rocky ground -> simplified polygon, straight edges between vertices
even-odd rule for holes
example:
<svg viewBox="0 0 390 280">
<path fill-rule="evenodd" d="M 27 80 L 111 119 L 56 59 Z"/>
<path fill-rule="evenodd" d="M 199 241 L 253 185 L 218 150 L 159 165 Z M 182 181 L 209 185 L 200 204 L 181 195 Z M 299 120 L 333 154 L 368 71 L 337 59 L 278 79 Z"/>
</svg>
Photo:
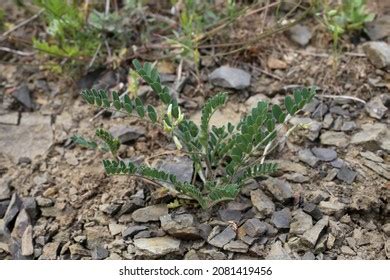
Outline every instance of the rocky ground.
<svg viewBox="0 0 390 280">
<path fill-rule="evenodd" d="M 22 58 L 11 58 L 0 66 L 0 238 L 0 259 L 319 259 L 390 259 L 390 117 L 390 47 L 389 20 L 380 20 L 371 24 L 368 38 L 355 45 L 347 44 L 348 52 L 342 53 L 336 62 L 332 51 L 322 49 L 321 36 L 310 23 L 300 25 L 283 34 L 278 34 L 261 42 L 252 53 L 240 58 L 204 59 L 202 63 L 201 84 L 184 70 L 184 78 L 177 87 L 176 67 L 159 66 L 164 80 L 178 95 L 180 103 L 196 122 L 199 118 L 199 109 L 207 97 L 224 88 L 230 91 L 230 102 L 211 120 L 215 124 L 235 122 L 261 99 L 276 103 L 298 85 L 316 85 L 319 93 L 300 116 L 291 119 L 291 124 L 303 124 L 268 158 L 279 163 L 279 172 L 272 177 L 254 180 L 242 190 L 236 200 L 204 212 L 194 204 L 176 200 L 175 194 L 145 182 L 123 177 L 107 177 L 100 162 L 108 155 L 75 147 L 70 138 L 73 134 L 93 135 L 94 128 L 103 127 L 111 130 L 124 144 L 120 151 L 121 157 L 147 163 L 176 174 L 182 180 L 191 180 L 192 162 L 172 146 L 160 130 L 117 114 L 106 113 L 93 118 L 97 111 L 85 104 L 78 96 L 78 89 L 61 87 L 58 79 L 47 76 L 35 66 L 20 63 Z M 89 86 L 115 88 L 126 80 L 119 70 L 108 70 L 83 77 L 78 83 L 79 87 Z M 141 87 L 139 96 L 156 105 L 156 100 L 147 87 Z"/>
</svg>

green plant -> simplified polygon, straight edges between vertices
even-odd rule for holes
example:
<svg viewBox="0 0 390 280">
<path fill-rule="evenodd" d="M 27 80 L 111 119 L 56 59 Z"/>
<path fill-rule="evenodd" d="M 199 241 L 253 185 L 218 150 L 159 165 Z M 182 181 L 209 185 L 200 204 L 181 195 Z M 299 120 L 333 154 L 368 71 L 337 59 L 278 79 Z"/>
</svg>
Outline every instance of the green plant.
<svg viewBox="0 0 390 280">
<path fill-rule="evenodd" d="M 119 141 L 108 132 L 101 129 L 97 130 L 96 135 L 103 143 L 102 149 L 110 151 L 115 159 L 102 161 L 107 174 L 112 175 L 128 175 L 171 184 L 179 192 L 197 201 L 202 208 L 206 209 L 220 202 L 234 199 L 243 185 L 247 183 L 249 179 L 273 173 L 277 167 L 275 163 L 269 162 L 263 162 L 267 151 L 277 137 L 277 133 L 290 117 L 295 114 L 306 104 L 310 101 L 315 94 L 314 90 L 303 89 L 295 91 L 293 97 L 285 97 L 283 106 L 276 105 L 270 106 L 264 101 L 258 103 L 254 109 L 235 126 L 230 123 L 220 127 L 210 126 L 209 122 L 214 112 L 223 106 L 227 100 L 227 93 L 218 93 L 207 101 L 202 109 L 201 122 L 199 126 L 184 116 L 176 100 L 172 98 L 167 87 L 161 84 L 158 72 L 149 62 L 142 65 L 135 59 L 133 64 L 137 73 L 146 81 L 162 102 L 164 107 L 162 113 L 150 105 L 145 105 L 138 97 L 133 101 L 126 94 L 122 101 L 117 92 L 112 92 L 110 99 L 107 92 L 103 90 L 84 90 L 81 94 L 87 103 L 102 108 L 124 112 L 132 116 L 147 120 L 160 127 L 172 138 L 177 147 L 190 156 L 194 164 L 194 177 L 192 183 L 179 181 L 176 176 L 144 165 L 139 166 L 131 162 L 126 163 L 118 157 Z M 80 136 L 73 136 L 73 141 L 85 147 L 95 149 L 101 147 L 96 141 L 86 139 Z M 196 182 L 195 175 L 199 175 L 201 182 Z M 263 156 L 258 156 L 258 152 L 263 152 Z"/>
<path fill-rule="evenodd" d="M 98 36 L 94 29 L 89 27 L 86 23 L 84 14 L 81 11 L 76 5 L 67 3 L 67 1 L 59 0 L 35 0 L 36 5 L 43 8 L 47 25 L 47 32 L 50 36 L 47 40 L 41 41 L 43 40 L 33 39 L 33 44 L 36 49 L 54 56 L 70 58 L 89 56 L 95 51 L 99 43 Z"/>
<path fill-rule="evenodd" d="M 343 0 L 342 4 L 333 9 L 331 9 L 326 7 L 324 8 L 323 19 L 326 26 L 332 35 L 333 42 L 335 47 L 337 47 L 340 38 L 344 33 L 349 32 L 359 31 L 363 29 L 364 23 L 369 22 L 373 20 L 375 15 L 366 11 L 365 0 Z"/>
</svg>

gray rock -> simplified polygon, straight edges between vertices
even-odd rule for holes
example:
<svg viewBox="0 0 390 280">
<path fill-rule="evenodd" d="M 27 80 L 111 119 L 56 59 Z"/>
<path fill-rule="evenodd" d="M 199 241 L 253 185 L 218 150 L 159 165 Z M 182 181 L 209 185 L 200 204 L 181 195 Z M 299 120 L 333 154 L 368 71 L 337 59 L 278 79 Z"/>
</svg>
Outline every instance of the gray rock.
<svg viewBox="0 0 390 280">
<path fill-rule="evenodd" d="M 228 226 L 220 233 L 211 238 L 208 242 L 210 244 L 216 247 L 222 248 L 228 243 L 236 237 L 236 232 L 229 226 Z"/>
<path fill-rule="evenodd" d="M 109 255 L 109 251 L 103 247 L 101 246 L 96 246 L 91 252 L 91 256 L 93 260 L 101 260 L 106 259 Z"/>
<path fill-rule="evenodd" d="M 320 220 L 323 216 L 323 215 L 320 209 L 313 203 L 305 203 L 303 207 L 303 211 L 308 214 L 316 220 Z"/>
<path fill-rule="evenodd" d="M 310 251 L 306 252 L 302 257 L 302 260 L 315 260 L 315 255 L 311 252 Z"/>
<path fill-rule="evenodd" d="M 353 121 L 344 121 L 341 127 L 342 132 L 343 131 L 352 131 L 357 128 L 357 126 L 355 122 Z"/>
<path fill-rule="evenodd" d="M 3 218 L 10 203 L 10 200 L 3 200 L 5 201 L 0 201 L 0 219 L 2 219 Z"/>
<path fill-rule="evenodd" d="M 139 255 L 153 256 L 158 257 L 166 255 L 170 253 L 174 253 L 179 251 L 180 247 L 181 241 L 168 236 L 163 237 L 145 238 L 141 238 L 134 240 L 134 244 L 137 250 L 136 254 Z"/>
<path fill-rule="evenodd" d="M 213 71 L 209 76 L 209 79 L 214 85 L 226 88 L 231 88 L 239 90 L 250 86 L 251 75 L 245 71 L 237 68 L 233 68 L 228 66 L 221 66 Z"/>
<path fill-rule="evenodd" d="M 384 39 L 390 36 L 390 15 L 381 15 L 376 18 L 371 22 L 366 23 L 365 26 L 365 31 L 369 37 L 371 41 L 374 41 Z"/>
<path fill-rule="evenodd" d="M 104 213 L 112 217 L 116 215 L 114 214 L 117 214 L 121 208 L 121 205 L 119 204 L 112 203 L 110 204 L 104 204 L 99 206 L 99 209 Z"/>
<path fill-rule="evenodd" d="M 267 260 L 290 260 L 291 258 L 287 252 L 283 247 L 280 241 L 278 241 L 273 244 L 272 245 L 270 250 L 266 257 Z"/>
<path fill-rule="evenodd" d="M 22 199 L 22 207 L 25 209 L 33 224 L 37 221 L 39 215 L 39 211 L 35 198 L 31 197 L 27 197 Z"/>
<path fill-rule="evenodd" d="M 145 206 L 145 202 L 144 200 L 140 198 L 134 197 L 124 203 L 120 209 L 118 216 L 121 216 L 129 213 L 133 213 L 136 210 Z"/>
<path fill-rule="evenodd" d="M 263 235 L 267 232 L 267 227 L 265 223 L 256 218 L 251 218 L 253 219 L 249 219 L 239 228 L 239 232 L 243 232 L 243 235 L 247 235 L 251 237 L 259 237 Z"/>
<path fill-rule="evenodd" d="M 378 68 L 384 68 L 390 65 L 390 47 L 387 43 L 378 41 L 374 41 L 376 42 L 369 42 L 364 44 L 363 46 L 363 50 L 372 64 Z"/>
<path fill-rule="evenodd" d="M 390 237 L 390 223 L 388 223 L 382 226 L 382 228 L 383 232 L 388 236 Z"/>
<path fill-rule="evenodd" d="M 313 153 L 319 160 L 324 161 L 332 161 L 336 159 L 337 157 L 337 152 L 332 149 L 326 148 L 318 148 L 316 147 L 311 149 Z"/>
<path fill-rule="evenodd" d="M 4 223 L 5 226 L 7 227 L 13 222 L 20 210 L 22 205 L 22 202 L 18 195 L 15 192 L 12 196 L 11 200 L 8 207 L 3 219 Z"/>
<path fill-rule="evenodd" d="M 268 191 L 273 195 L 275 199 L 281 202 L 286 203 L 291 202 L 293 199 L 293 192 L 291 187 L 289 183 L 284 180 L 282 180 L 275 178 L 270 178 L 266 180 L 265 179 L 264 183 Z"/>
<path fill-rule="evenodd" d="M 119 140 L 122 144 L 127 143 L 131 141 L 133 141 L 144 135 L 145 135 L 146 131 L 144 127 L 140 126 L 132 126 L 118 125 L 120 126 L 115 126 L 110 129 L 111 134 L 116 138 L 120 139 Z"/>
<path fill-rule="evenodd" d="M 195 222 L 194 217 L 190 214 L 185 214 L 177 215 L 172 217 L 172 216 L 168 214 L 160 217 L 161 225 L 162 229 L 169 234 L 180 239 L 186 239 L 191 240 L 198 239 L 202 238 L 198 229 Z"/>
<path fill-rule="evenodd" d="M 43 251 L 42 254 L 39 259 L 46 260 L 53 260 L 57 259 L 58 252 L 60 244 L 59 242 L 50 242 L 52 243 L 48 243 L 43 247 Z"/>
<path fill-rule="evenodd" d="M 226 255 L 223 253 L 219 251 L 214 248 L 212 249 L 203 248 L 198 251 L 199 258 L 203 260 L 210 260 L 208 259 L 215 260 L 223 260 L 227 259 Z"/>
<path fill-rule="evenodd" d="M 379 163 L 383 163 L 384 161 L 381 157 L 370 151 L 363 151 L 365 152 L 360 152 L 360 155 L 371 161 Z"/>
<path fill-rule="evenodd" d="M 16 126 L 4 125 L 0 125 L 0 149 L 13 158 L 14 162 L 17 163 L 19 158 L 24 157 L 33 158 L 39 155 L 43 155 L 46 153 L 53 143 L 53 134 L 51 126 L 51 116 L 44 116 L 34 113 L 23 113 L 20 121 L 20 125 Z"/>
<path fill-rule="evenodd" d="M 343 132 L 326 131 L 321 134 L 320 139 L 322 145 L 334 146 L 342 148 L 348 146 L 349 142 L 349 136 L 348 136 Z"/>
<path fill-rule="evenodd" d="M 258 211 L 261 215 L 268 216 L 272 214 L 275 210 L 275 206 L 274 204 L 268 196 L 264 194 L 264 192 L 259 189 L 251 191 L 251 200 L 253 205 Z"/>
<path fill-rule="evenodd" d="M 367 123 L 362 125 L 362 131 L 359 132 L 354 134 L 351 139 L 351 144 L 361 145 L 365 147 L 367 149 L 373 151 L 380 149 L 384 142 L 383 139 L 385 139 L 386 135 L 388 131 L 386 124 L 381 123 L 377 123 L 371 124 Z"/>
<path fill-rule="evenodd" d="M 19 213 L 15 221 L 15 223 L 12 232 L 12 236 L 17 237 L 15 238 L 21 239 L 27 227 L 31 225 L 31 221 L 30 218 L 25 209 L 22 209 Z"/>
<path fill-rule="evenodd" d="M 317 139 L 319 135 L 322 125 L 322 123 L 317 121 L 310 118 L 304 117 L 305 118 L 297 117 L 292 117 L 289 122 L 293 125 L 303 125 L 306 127 L 308 127 L 308 133 L 305 134 L 307 138 L 311 141 L 313 141 Z"/>
<path fill-rule="evenodd" d="M 119 235 L 117 234 L 123 233 L 121 232 L 125 230 L 125 225 L 123 225 L 116 223 L 110 223 L 108 224 L 109 230 L 112 236 Z"/>
<path fill-rule="evenodd" d="M 25 107 L 30 110 L 33 110 L 35 106 L 31 97 L 29 88 L 28 87 L 26 84 L 23 84 L 14 91 L 13 96 L 17 101 Z"/>
<path fill-rule="evenodd" d="M 231 221 L 235 221 L 233 222 L 239 223 L 241 219 L 242 215 L 241 211 L 227 208 L 225 209 L 220 209 L 218 212 L 220 217 L 222 221 L 227 221 L 225 222 Z"/>
<path fill-rule="evenodd" d="M 193 163 L 191 159 L 187 157 L 173 157 L 163 160 L 156 164 L 156 168 L 160 170 L 176 176 L 178 181 L 183 182 L 191 182 L 192 177 L 193 173 Z"/>
<path fill-rule="evenodd" d="M 151 221 L 159 221 L 161 216 L 168 214 L 168 208 L 166 204 L 156 204 L 158 205 L 154 205 L 143 208 L 141 208 L 133 212 L 132 216 L 133 220 L 137 222 L 141 222 L 145 223 Z"/>
<path fill-rule="evenodd" d="M 347 246 L 342 246 L 340 249 L 341 253 L 345 255 L 354 256 L 357 254 L 349 247 Z"/>
<path fill-rule="evenodd" d="M 29 256 L 33 255 L 34 251 L 33 242 L 33 230 L 31 225 L 28 225 L 23 234 L 21 240 L 21 252 L 23 256 Z"/>
<path fill-rule="evenodd" d="M 307 26 L 299 24 L 296 24 L 288 30 L 288 33 L 291 40 L 303 47 L 307 45 L 312 37 L 312 34 L 310 30 Z"/>
<path fill-rule="evenodd" d="M 372 170 L 381 176 L 389 180 L 390 180 L 390 173 L 388 165 L 381 163 L 377 163 L 370 161 L 364 160 L 363 163 L 364 165 Z"/>
<path fill-rule="evenodd" d="M 81 245 L 77 243 L 69 246 L 69 250 L 71 255 L 71 259 L 76 260 L 76 259 L 80 259 L 82 257 L 87 257 L 91 256 L 91 252 L 85 248 Z"/>
<path fill-rule="evenodd" d="M 345 163 L 344 161 L 338 158 L 330 162 L 331 166 L 335 168 L 341 168 Z"/>
<path fill-rule="evenodd" d="M 366 102 L 365 108 L 370 117 L 372 117 L 380 120 L 380 118 L 381 120 L 387 111 L 388 110 L 386 106 L 385 107 L 380 96 L 374 96 L 367 104 Z"/>
<path fill-rule="evenodd" d="M 297 183 L 302 183 L 310 181 L 310 178 L 301 174 L 297 173 L 294 173 L 290 174 L 286 174 L 282 176 L 285 178 L 286 178 L 286 180 Z"/>
<path fill-rule="evenodd" d="M 10 188 L 11 178 L 5 176 L 0 179 L 0 201 L 5 200 L 7 200 L 11 198 L 11 190 Z"/>
<path fill-rule="evenodd" d="M 291 218 L 291 213 L 289 209 L 287 208 L 282 209 L 282 210 L 274 212 L 271 218 L 271 222 L 276 228 L 281 229 L 286 229 L 290 228 Z"/>
<path fill-rule="evenodd" d="M 18 125 L 19 121 L 19 113 L 17 112 L 12 112 L 10 113 L 4 114 L 0 114 L 0 124 L 13 125 Z"/>
<path fill-rule="evenodd" d="M 313 222 L 312 217 L 304 212 L 300 209 L 298 209 L 294 214 L 290 225 L 290 229 L 289 233 L 295 235 L 300 235 L 312 228 L 313 224 Z"/>
<path fill-rule="evenodd" d="M 238 240 L 235 240 L 231 241 L 223 247 L 223 249 L 228 251 L 240 253 L 247 253 L 249 248 L 249 246 L 245 243 L 242 241 Z"/>
<path fill-rule="evenodd" d="M 303 234 L 301 238 L 302 243 L 307 246 L 311 248 L 314 248 L 317 242 L 325 228 L 328 226 L 329 218 L 326 216 L 320 220 L 310 229 Z"/>
<path fill-rule="evenodd" d="M 319 106 L 317 106 L 316 110 L 312 113 L 312 117 L 319 120 L 322 120 L 325 115 L 328 111 L 329 110 L 328 105 L 327 105 L 324 103 L 320 103 Z"/>
<path fill-rule="evenodd" d="M 351 169 L 346 165 L 343 165 L 340 169 L 337 174 L 337 178 L 347 183 L 347 184 L 351 184 L 355 179 L 357 175 L 357 172 L 356 172 Z"/>
<path fill-rule="evenodd" d="M 131 226 L 125 229 L 122 233 L 122 237 L 125 239 L 134 237 L 136 234 L 142 231 L 144 231 L 148 229 L 146 226 L 140 226 L 134 225 L 136 226 Z"/>
<path fill-rule="evenodd" d="M 307 164 L 312 167 L 315 167 L 319 160 L 318 159 L 309 149 L 303 149 L 298 152 L 298 156 L 301 161 Z"/>
<path fill-rule="evenodd" d="M 322 213 L 329 216 L 333 215 L 339 218 L 343 216 L 345 208 L 345 204 L 344 204 L 340 202 L 336 199 L 331 199 L 328 201 L 321 201 L 319 205 L 319 208 Z"/>
</svg>

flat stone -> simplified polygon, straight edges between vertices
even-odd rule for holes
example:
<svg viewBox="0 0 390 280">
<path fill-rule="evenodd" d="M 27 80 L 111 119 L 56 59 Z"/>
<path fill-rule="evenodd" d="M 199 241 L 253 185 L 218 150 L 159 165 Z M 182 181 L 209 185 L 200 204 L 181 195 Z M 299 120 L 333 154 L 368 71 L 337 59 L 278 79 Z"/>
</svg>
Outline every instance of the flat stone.
<svg viewBox="0 0 390 280">
<path fill-rule="evenodd" d="M 312 33 L 309 28 L 305 25 L 299 24 L 297 24 L 288 29 L 288 32 L 290 39 L 302 47 L 306 46 L 309 42 L 312 37 Z"/>
<path fill-rule="evenodd" d="M 343 132 L 326 131 L 321 134 L 320 139 L 322 145 L 334 146 L 342 148 L 348 146 L 349 142 L 349 137 Z"/>
<path fill-rule="evenodd" d="M 381 176 L 389 180 L 390 180 L 390 171 L 387 170 L 390 170 L 389 165 L 388 165 L 381 163 L 377 163 L 370 161 L 364 160 L 363 162 L 363 166 L 364 165 L 372 170 Z"/>
<path fill-rule="evenodd" d="M 292 221 L 290 225 L 290 229 L 289 233 L 292 234 L 296 235 L 300 235 L 312 228 L 313 224 L 313 222 L 312 217 L 304 212 L 300 209 L 298 209 L 293 215 Z"/>
<path fill-rule="evenodd" d="M 308 230 L 302 235 L 301 239 L 302 243 L 306 245 L 311 248 L 314 248 L 320 236 L 324 229 L 328 226 L 329 218 L 326 216 L 317 222 L 312 228 Z"/>
<path fill-rule="evenodd" d="M 10 203 L 10 200 L 3 200 L 5 201 L 0 201 L 0 219 L 2 219 L 3 218 Z"/>
<path fill-rule="evenodd" d="M 17 101 L 25 107 L 30 110 L 34 109 L 34 104 L 30 94 L 30 91 L 27 85 L 25 84 L 23 84 L 14 91 L 12 95 Z"/>
<path fill-rule="evenodd" d="M 135 225 L 137 226 L 131 226 L 125 229 L 122 233 L 122 237 L 125 239 L 134 237 L 136 234 L 142 231 L 148 230 L 149 229 L 145 226 L 139 226 Z"/>
<path fill-rule="evenodd" d="M 284 180 L 282 180 L 275 178 L 270 178 L 266 180 L 265 179 L 264 184 L 269 192 L 273 195 L 275 199 L 281 202 L 286 203 L 291 202 L 293 199 L 293 192 L 291 187 L 289 183 Z"/>
<path fill-rule="evenodd" d="M 60 244 L 59 242 L 50 242 L 52 243 L 48 243 L 43 247 L 43 251 L 42 254 L 39 259 L 46 260 L 56 260 Z"/>
<path fill-rule="evenodd" d="M 78 259 L 82 257 L 87 257 L 91 256 L 91 255 L 90 251 L 85 248 L 81 245 L 77 243 L 69 246 L 69 249 L 71 256 L 72 259 Z"/>
<path fill-rule="evenodd" d="M 280 69 L 286 69 L 288 66 L 288 64 L 284 61 L 275 57 L 271 56 L 270 56 L 267 61 L 267 65 L 271 70 Z"/>
<path fill-rule="evenodd" d="M 237 68 L 233 68 L 228 66 L 221 66 L 213 71 L 209 76 L 210 82 L 215 85 L 226 88 L 230 88 L 240 90 L 250 86 L 251 75 L 245 71 Z"/>
<path fill-rule="evenodd" d="M 363 46 L 363 50 L 367 56 L 369 60 L 375 67 L 380 68 L 384 68 L 389 66 L 390 64 L 390 47 L 387 43 L 378 41 L 374 41 L 376 42 L 369 42 L 364 44 Z"/>
<path fill-rule="evenodd" d="M 142 208 L 141 208 L 133 212 L 132 217 L 134 221 L 144 223 L 152 221 L 159 221 L 161 216 L 168 214 L 168 208 L 166 204 L 159 204 L 150 206 Z"/>
<path fill-rule="evenodd" d="M 290 260 L 291 258 L 287 252 L 283 247 L 280 241 L 278 241 L 273 244 L 272 245 L 270 250 L 265 259 L 270 260 Z"/>
<path fill-rule="evenodd" d="M 24 232 L 22 236 L 21 243 L 21 252 L 23 256 L 28 256 L 33 255 L 34 251 L 33 242 L 33 230 L 31 225 L 28 225 Z"/>
<path fill-rule="evenodd" d="M 337 157 L 337 152 L 332 149 L 326 148 L 318 148 L 316 147 L 311 149 L 313 153 L 319 160 L 324 161 L 332 161 L 336 159 Z"/>
<path fill-rule="evenodd" d="M 357 175 L 357 172 L 356 172 L 351 169 L 346 165 L 343 165 L 340 169 L 337 174 L 337 178 L 347 183 L 347 184 L 351 184 L 355 179 Z"/>
<path fill-rule="evenodd" d="M 145 238 L 141 238 L 134 240 L 134 244 L 137 250 L 137 255 L 148 255 L 157 257 L 166 255 L 170 253 L 174 253 L 179 251 L 181 241 L 168 236 L 163 237 Z"/>
<path fill-rule="evenodd" d="M 17 237 L 15 238 L 20 239 L 22 238 L 23 234 L 27 228 L 27 227 L 31 225 L 31 222 L 30 218 L 25 209 L 21 209 L 15 221 L 15 223 L 12 232 L 12 236 Z"/>
<path fill-rule="evenodd" d="M 5 214 L 3 219 L 4 223 L 4 224 L 7 228 L 14 220 L 19 212 L 22 205 L 22 202 L 18 195 L 15 193 L 14 193 L 11 198 L 11 200 Z"/>
<path fill-rule="evenodd" d="M 320 220 L 323 216 L 323 215 L 321 211 L 317 206 L 316 204 L 312 203 L 305 203 L 303 207 L 303 211 L 308 214 L 313 218 L 316 220 Z"/>
<path fill-rule="evenodd" d="M 362 125 L 362 131 L 356 133 L 352 136 L 351 140 L 351 144 L 361 145 L 365 147 L 367 149 L 373 151 L 375 151 L 381 148 L 382 142 L 382 137 L 385 137 L 386 133 L 388 130 L 386 124 L 381 123 L 377 123 L 371 124 L 367 123 Z"/>
<path fill-rule="evenodd" d="M 319 160 L 311 151 L 310 149 L 303 149 L 298 152 L 299 161 L 300 160 L 305 163 L 312 167 L 315 167 L 317 164 Z"/>
<path fill-rule="evenodd" d="M 91 252 L 91 256 L 93 260 L 101 260 L 106 259 L 109 255 L 109 251 L 103 247 L 101 246 L 96 246 Z"/>
<path fill-rule="evenodd" d="M 22 207 L 25 209 L 33 224 L 37 221 L 39 214 L 39 209 L 38 209 L 36 201 L 34 197 L 26 197 L 22 199 Z"/>
<path fill-rule="evenodd" d="M 366 103 L 365 108 L 366 112 L 370 115 L 369 116 L 379 120 L 383 118 L 386 113 L 388 109 L 383 103 L 381 97 L 379 96 L 374 96 L 370 101 Z"/>
<path fill-rule="evenodd" d="M 380 15 L 376 17 L 373 21 L 366 23 L 365 24 L 365 31 L 369 37 L 371 41 L 374 41 L 384 39 L 390 36 L 390 15 Z"/>
<path fill-rule="evenodd" d="M 354 256 L 357 254 L 349 247 L 347 246 L 342 246 L 340 249 L 341 253 L 345 255 Z"/>
<path fill-rule="evenodd" d="M 306 252 L 302 257 L 302 260 L 315 260 L 315 255 L 311 252 L 310 251 Z"/>
<path fill-rule="evenodd" d="M 352 131 L 356 129 L 357 127 L 356 123 L 353 121 L 344 121 L 341 127 L 342 132 L 343 131 Z"/>
<path fill-rule="evenodd" d="M 112 236 L 113 234 L 113 236 L 117 235 L 121 233 L 125 230 L 125 225 L 123 225 L 115 223 L 109 223 L 109 229 Z"/>
<path fill-rule="evenodd" d="M 345 204 L 344 204 L 340 202 L 336 199 L 331 199 L 328 201 L 321 201 L 319 205 L 319 208 L 322 213 L 329 216 L 335 215 L 337 217 L 342 217 L 344 213 L 345 208 Z"/>
<path fill-rule="evenodd" d="M 11 125 L 18 125 L 19 119 L 19 113 L 17 112 L 12 112 L 10 113 L 4 114 L 0 114 L 0 124 Z"/>
<path fill-rule="evenodd" d="M 239 232 L 243 232 L 243 235 L 248 235 L 251 237 L 259 237 L 263 235 L 267 232 L 267 227 L 265 223 L 256 218 L 251 218 L 253 219 L 249 219 L 239 228 Z"/>
<path fill-rule="evenodd" d="M 266 195 L 265 196 L 264 192 L 259 189 L 251 191 L 251 200 L 253 205 L 258 211 L 261 215 L 268 216 L 272 214 L 275 210 L 275 206 L 271 199 Z"/>
<path fill-rule="evenodd" d="M 201 239 L 202 237 L 196 225 L 193 215 L 189 214 L 185 214 L 177 215 L 173 216 L 168 214 L 160 217 L 161 225 L 162 229 L 169 234 L 180 239 L 187 239 L 191 240 L 196 239 Z"/>
<path fill-rule="evenodd" d="M 242 215 L 241 211 L 227 208 L 225 209 L 221 209 L 218 211 L 219 217 L 220 215 L 221 220 L 226 222 L 233 221 L 237 223 L 239 223 L 241 219 Z"/>
<path fill-rule="evenodd" d="M 156 168 L 160 170 L 176 176 L 178 181 L 183 182 L 191 182 L 193 173 L 193 162 L 190 158 L 186 157 L 172 157 L 160 161 L 156 164 Z"/>
<path fill-rule="evenodd" d="M 293 125 L 303 125 L 308 128 L 308 133 L 305 133 L 306 139 L 307 137 L 310 141 L 314 141 L 318 138 L 322 125 L 322 123 L 317 121 L 310 118 L 304 117 L 292 117 L 289 122 Z"/>
<path fill-rule="evenodd" d="M 43 155 L 46 153 L 53 143 L 53 134 L 51 126 L 51 120 L 50 116 L 43 116 L 37 113 L 23 113 L 20 122 L 19 126 L 1 125 L 0 123 L 0 149 L 13 158 L 14 162 L 17 163 L 19 158 L 26 157 L 33 159 L 39 155 Z"/>
<path fill-rule="evenodd" d="M 371 161 L 379 163 L 383 163 L 384 162 L 383 158 L 382 158 L 379 156 L 370 151 L 363 151 L 365 152 L 360 152 L 360 155 Z"/>
<path fill-rule="evenodd" d="M 116 215 L 120 210 L 121 209 L 121 205 L 119 204 L 112 203 L 110 204 L 104 204 L 99 206 L 99 210 L 100 210 L 104 213 L 112 217 Z"/>
<path fill-rule="evenodd" d="M 287 208 L 282 209 L 282 210 L 274 212 L 271 218 L 271 222 L 276 228 L 281 229 L 288 229 L 290 228 L 291 218 L 291 213 L 289 209 Z"/>
<path fill-rule="evenodd" d="M 240 253 L 247 253 L 249 248 L 249 246 L 245 243 L 242 241 L 238 240 L 235 240 L 231 241 L 223 247 L 223 249 L 228 251 Z"/>
<path fill-rule="evenodd" d="M 118 125 L 120 126 L 115 126 L 110 129 L 110 132 L 114 137 L 119 139 L 119 140 L 122 144 L 130 142 L 135 140 L 144 135 L 145 135 L 146 131 L 144 127 L 140 126 L 132 126 Z"/>
<path fill-rule="evenodd" d="M 236 232 L 229 226 L 228 225 L 223 231 L 212 238 L 208 241 L 209 243 L 210 244 L 216 247 L 222 248 L 228 243 L 236 237 Z"/>
<path fill-rule="evenodd" d="M 11 178 L 5 176 L 1 178 L 0 179 L 0 201 L 5 200 L 7 200 L 11 198 L 11 187 L 10 189 Z"/>
</svg>

